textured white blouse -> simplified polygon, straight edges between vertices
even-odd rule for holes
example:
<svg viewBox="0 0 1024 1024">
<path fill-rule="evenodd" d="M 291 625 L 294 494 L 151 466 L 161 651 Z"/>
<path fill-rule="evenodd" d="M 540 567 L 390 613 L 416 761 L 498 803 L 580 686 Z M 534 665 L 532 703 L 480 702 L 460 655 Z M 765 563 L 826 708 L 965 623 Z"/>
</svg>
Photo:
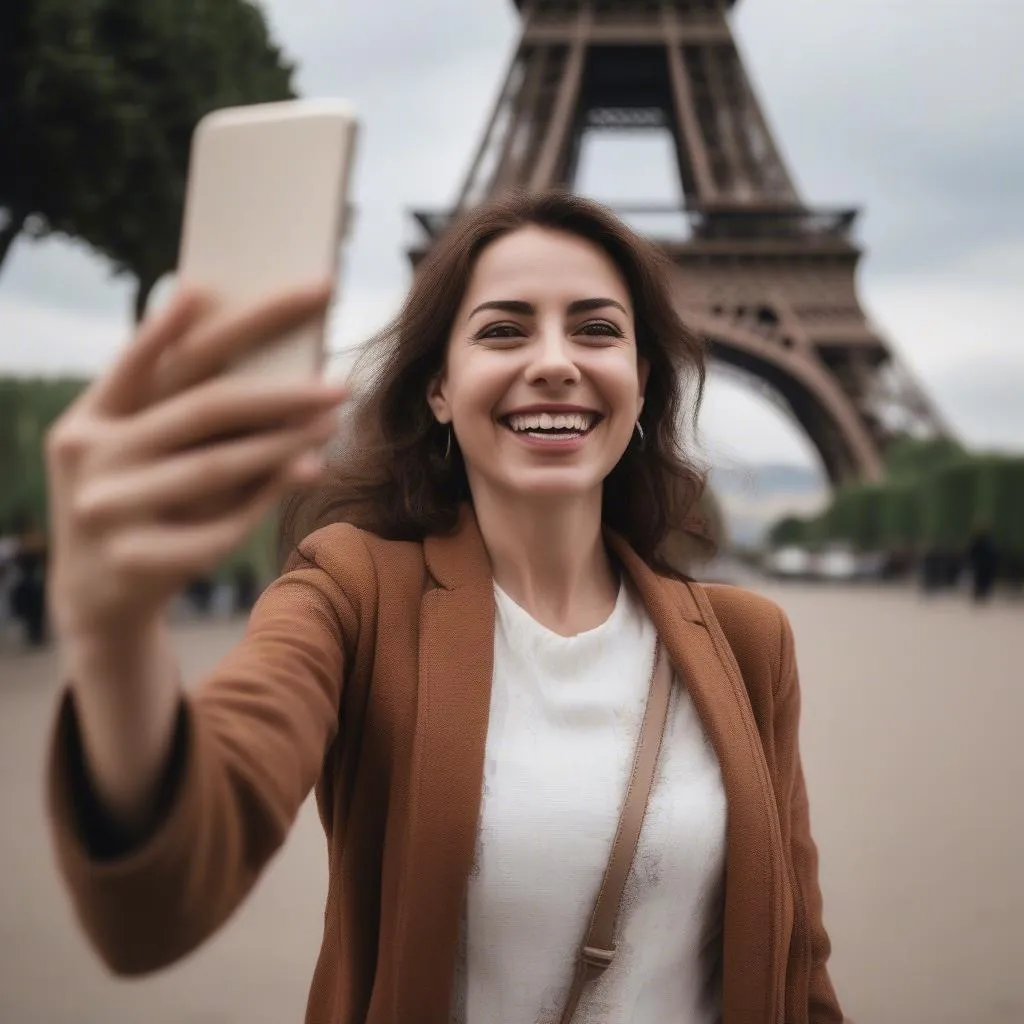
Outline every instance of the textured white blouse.
<svg viewBox="0 0 1024 1024">
<path fill-rule="evenodd" d="M 483 794 L 475 859 L 469 883 L 455 982 L 452 1020 L 458 1024 L 557 1024 L 607 860 L 626 788 L 650 682 L 655 651 L 656 632 L 640 600 L 623 583 L 612 615 L 596 629 L 565 638 L 543 627 L 497 587 L 494 665 Z M 573 1024 L 714 1024 L 720 1017 L 720 947 L 724 884 L 726 800 L 719 766 L 688 693 L 676 680 L 657 773 L 619 923 L 615 963 L 584 995 Z"/>
</svg>

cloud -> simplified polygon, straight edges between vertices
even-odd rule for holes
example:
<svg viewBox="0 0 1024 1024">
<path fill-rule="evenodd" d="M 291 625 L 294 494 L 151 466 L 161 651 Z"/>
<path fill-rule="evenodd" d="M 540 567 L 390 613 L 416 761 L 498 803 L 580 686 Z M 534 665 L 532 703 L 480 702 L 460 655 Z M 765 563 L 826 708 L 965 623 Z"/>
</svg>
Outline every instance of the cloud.
<svg viewBox="0 0 1024 1024">
<path fill-rule="evenodd" d="M 933 381 L 933 390 L 950 419 L 962 427 L 966 440 L 979 447 L 1018 451 L 1024 450 L 1024 353 L 999 357 L 985 356 L 964 359 L 952 365 Z"/>
<path fill-rule="evenodd" d="M 811 200 L 867 206 L 864 236 L 880 270 L 937 267 L 971 247 L 1024 237 L 1024 136 L 1014 129 L 1024 97 L 1024 79 L 1020 74 L 1020 40 L 1024 35 L 1024 6 L 1011 0 L 946 0 L 938 4 L 925 0 L 859 0 L 855 3 L 824 3 L 819 0 L 762 0 L 737 5 L 736 30 L 795 176 Z"/>
<path fill-rule="evenodd" d="M 0 366 L 0 374 L 87 375 L 110 363 L 129 336 L 128 325 L 104 316 L 7 298 L 0 305 L 0 336 L 3 348 L 3 362 Z"/>
<path fill-rule="evenodd" d="M 1001 279 L 1016 267 L 1024 276 L 1024 246 L 1002 247 L 985 254 L 976 270 L 971 259 L 953 264 L 943 272 L 922 272 L 883 276 L 873 273 L 863 289 L 868 311 L 905 356 L 925 370 L 932 367 L 936 371 L 963 356 L 1021 351 L 1024 337 L 1014 320 L 1020 317 L 1023 303 L 1018 289 Z"/>
<path fill-rule="evenodd" d="M 129 277 L 114 277 L 112 265 L 80 241 L 57 236 L 35 241 L 22 235 L 15 243 L 0 273 L 0 308 L 9 301 L 28 303 L 44 308 L 58 308 L 91 316 L 97 315 L 115 317 L 123 315 L 132 307 L 133 283 Z M 6 351 L 4 339 L 0 336 L 0 366 L 5 361 Z"/>
</svg>

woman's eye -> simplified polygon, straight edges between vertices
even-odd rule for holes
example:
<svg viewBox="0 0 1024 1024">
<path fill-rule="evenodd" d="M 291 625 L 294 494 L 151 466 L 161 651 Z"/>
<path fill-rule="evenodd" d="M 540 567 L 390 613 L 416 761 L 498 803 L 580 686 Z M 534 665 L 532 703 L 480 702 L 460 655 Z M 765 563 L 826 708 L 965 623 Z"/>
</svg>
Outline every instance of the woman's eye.
<svg viewBox="0 0 1024 1024">
<path fill-rule="evenodd" d="M 613 323 L 606 321 L 594 321 L 581 325 L 580 332 L 590 335 L 618 337 L 622 337 L 623 333 L 619 327 Z"/>
<path fill-rule="evenodd" d="M 521 328 L 514 324 L 496 324 L 485 328 L 475 336 L 479 339 L 512 339 L 524 336 Z"/>
</svg>

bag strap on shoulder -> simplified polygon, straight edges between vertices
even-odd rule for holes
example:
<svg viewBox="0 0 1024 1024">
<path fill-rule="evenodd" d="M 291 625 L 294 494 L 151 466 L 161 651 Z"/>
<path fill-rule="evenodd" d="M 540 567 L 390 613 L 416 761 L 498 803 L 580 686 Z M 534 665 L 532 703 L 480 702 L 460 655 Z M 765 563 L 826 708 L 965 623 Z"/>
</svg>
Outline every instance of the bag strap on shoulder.
<svg viewBox="0 0 1024 1024">
<path fill-rule="evenodd" d="M 659 640 L 646 707 L 633 762 L 632 771 L 607 865 L 586 935 L 582 945 L 570 992 L 561 1019 L 561 1024 L 570 1024 L 586 984 L 595 980 L 612 964 L 615 953 L 614 937 L 624 889 L 632 866 L 654 778 L 668 712 L 673 674 L 671 664 L 663 644 Z"/>
</svg>

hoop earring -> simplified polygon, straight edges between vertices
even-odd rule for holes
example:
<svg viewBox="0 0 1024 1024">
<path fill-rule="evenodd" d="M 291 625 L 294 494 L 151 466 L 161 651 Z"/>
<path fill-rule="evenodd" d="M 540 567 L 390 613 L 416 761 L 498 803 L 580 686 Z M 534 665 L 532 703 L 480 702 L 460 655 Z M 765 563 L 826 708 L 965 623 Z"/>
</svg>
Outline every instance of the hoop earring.
<svg viewBox="0 0 1024 1024">
<path fill-rule="evenodd" d="M 635 427 L 635 431 L 639 438 L 639 443 L 638 447 L 641 451 L 645 449 L 645 433 L 642 426 L 638 418 Z"/>
<path fill-rule="evenodd" d="M 453 432 L 450 424 L 447 431 L 447 439 L 444 457 L 445 463 L 450 462 L 452 447 L 452 438 Z"/>
</svg>

